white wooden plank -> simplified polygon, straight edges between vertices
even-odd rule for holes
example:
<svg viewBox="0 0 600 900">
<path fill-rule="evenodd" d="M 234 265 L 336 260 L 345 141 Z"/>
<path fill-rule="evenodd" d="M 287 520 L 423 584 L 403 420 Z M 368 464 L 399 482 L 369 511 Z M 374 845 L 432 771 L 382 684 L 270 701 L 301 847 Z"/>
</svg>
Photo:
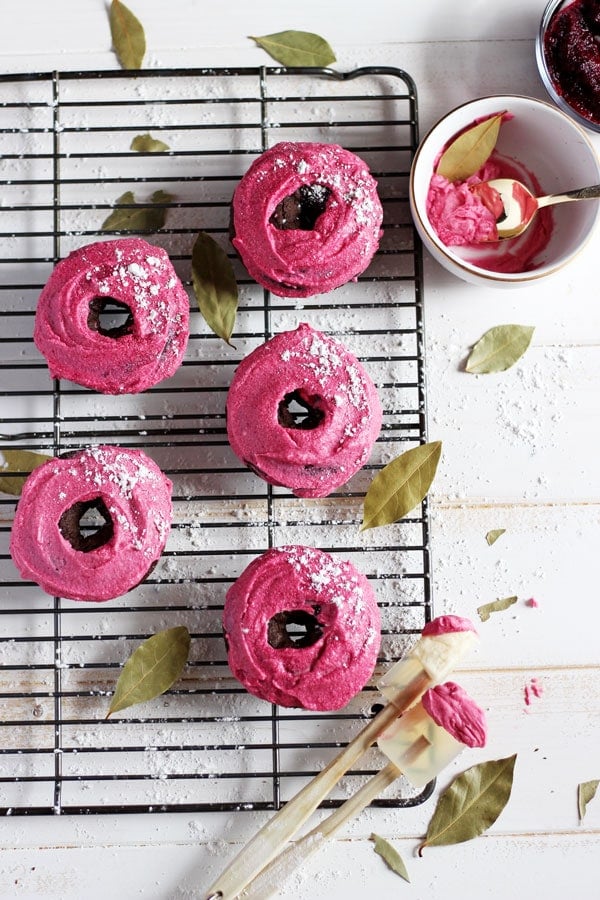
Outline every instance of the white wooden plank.
<svg viewBox="0 0 600 900">
<path fill-rule="evenodd" d="M 478 624 L 483 645 L 475 657 L 475 665 L 484 667 L 534 665 L 597 664 L 600 609 L 595 600 L 594 586 L 600 577 L 599 555 L 591 550 L 600 522 L 600 508 L 597 504 L 568 506 L 518 504 L 511 506 L 493 503 L 477 505 L 458 500 L 455 506 L 434 502 L 432 513 L 432 533 L 435 612 L 465 614 Z M 493 615 L 486 623 L 480 623 L 476 608 L 495 599 L 517 595 L 519 600 L 511 609 Z M 490 547 L 485 540 L 486 532 L 497 528 L 506 528 L 506 533 Z M 532 598 L 540 605 L 536 608 L 526 604 Z"/>
<path fill-rule="evenodd" d="M 600 842 L 598 832 L 582 831 L 532 840 L 531 836 L 501 838 L 484 836 L 472 844 L 427 849 L 421 859 L 415 856 L 416 841 L 391 839 L 407 864 L 412 884 L 401 883 L 374 853 L 371 842 L 337 840 L 312 859 L 296 873 L 278 895 L 287 898 L 309 897 L 313 900 L 346 900 L 380 893 L 399 894 L 411 900 L 426 900 L 438 896 L 506 900 L 509 884 L 523 896 L 544 896 L 550 900 L 560 900 L 576 887 L 579 896 L 589 898 L 597 896 L 597 874 L 590 862 L 596 858 Z M 166 843 L 159 847 L 144 846 L 102 847 L 79 850 L 64 847 L 37 851 L 35 855 L 21 850 L 5 852 L 0 873 L 0 897 L 19 897 L 70 900 L 102 900 L 107 896 L 118 898 L 150 897 L 155 900 L 197 900 L 232 852 L 223 844 L 198 845 Z"/>
<path fill-rule="evenodd" d="M 535 36 L 541 11 L 539 2 L 508 0 L 498 9 L 480 0 L 467 7 L 450 6 L 443 0 L 438 0 L 410 7 L 387 0 L 375 0 L 362 18 L 359 29 L 354 16 L 340 15 L 340 6 L 332 0 L 324 4 L 318 0 L 308 0 L 291 15 L 284 5 L 279 7 L 266 0 L 249 4 L 241 0 L 232 0 L 227 16 L 207 15 L 205 5 L 197 0 L 172 0 L 166 16 L 164 6 L 154 0 L 132 0 L 128 5 L 144 24 L 150 55 L 158 50 L 195 48 L 199 44 L 206 46 L 242 47 L 250 34 L 262 35 L 291 28 L 321 32 L 333 43 L 407 42 L 422 40 L 425 34 L 429 40 L 455 40 L 529 38 Z M 91 53 L 111 48 L 105 4 L 82 4 L 75 0 L 61 0 L 59 16 L 52 5 L 35 0 L 21 0 L 19 15 L 7 17 L 0 46 L 0 52 L 43 53 L 62 51 Z"/>
</svg>

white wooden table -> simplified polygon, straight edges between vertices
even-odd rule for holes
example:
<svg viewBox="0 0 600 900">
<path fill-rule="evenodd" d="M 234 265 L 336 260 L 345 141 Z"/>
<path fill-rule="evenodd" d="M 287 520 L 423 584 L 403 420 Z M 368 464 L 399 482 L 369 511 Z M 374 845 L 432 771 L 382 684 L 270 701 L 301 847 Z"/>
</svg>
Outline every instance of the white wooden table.
<svg viewBox="0 0 600 900">
<path fill-rule="evenodd" d="M 484 837 L 458 846 L 429 849 L 420 860 L 413 854 L 433 810 L 434 800 L 410 810 L 370 810 L 296 877 L 281 895 L 315 900 L 390 894 L 423 900 L 438 897 L 505 900 L 512 894 L 558 899 L 575 890 L 581 898 L 598 897 L 599 799 L 590 805 L 584 824 L 577 823 L 576 783 L 600 777 L 599 555 L 600 531 L 599 403 L 600 342 L 596 237 L 577 260 L 552 280 L 505 292 L 458 282 L 426 256 L 425 283 L 429 428 L 431 438 L 444 441 L 444 457 L 431 496 L 435 610 L 475 617 L 477 605 L 516 593 L 519 603 L 481 626 L 482 647 L 459 678 L 488 711 L 489 743 L 484 751 L 466 751 L 439 780 L 438 791 L 459 771 L 476 762 L 518 753 L 513 795 L 503 815 Z M 146 27 L 150 67 L 262 65 L 268 59 L 246 36 L 293 28 L 315 31 L 328 38 L 336 51 L 340 70 L 368 64 L 400 66 L 417 81 L 422 134 L 443 113 L 463 101 L 489 93 L 521 93 L 546 98 L 535 67 L 533 41 L 545 0 L 513 0 L 451 4 L 444 0 L 421 0 L 420 4 L 375 0 L 356 13 L 348 4 L 307 0 L 298 8 L 268 0 L 211 5 L 193 0 L 130 2 Z M 0 821 L 0 897 L 44 898 L 180 898 L 197 896 L 265 820 L 266 813 L 15 818 Z M 20 0 L 0 29 L 0 67 L 4 72 L 114 67 L 105 4 L 99 0 Z M 509 321 L 536 325 L 532 347 L 516 367 L 500 376 L 471 377 L 460 369 L 470 346 L 490 326 Z M 400 883 L 372 852 L 371 830 L 392 839 L 408 864 L 412 884 Z M 535 676 L 544 692 L 526 707 L 523 689 Z M 486 545 L 485 532 L 502 526 L 507 532 L 493 547 Z M 537 609 L 524 602 L 533 596 Z M 600 135 L 591 139 L 600 150 Z"/>
</svg>

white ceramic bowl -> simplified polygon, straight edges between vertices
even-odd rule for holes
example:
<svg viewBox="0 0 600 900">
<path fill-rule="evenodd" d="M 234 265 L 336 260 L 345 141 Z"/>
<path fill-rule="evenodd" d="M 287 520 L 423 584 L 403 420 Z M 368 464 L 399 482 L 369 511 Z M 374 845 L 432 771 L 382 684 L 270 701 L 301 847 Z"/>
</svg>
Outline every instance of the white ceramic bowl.
<svg viewBox="0 0 600 900">
<path fill-rule="evenodd" d="M 574 258 L 590 237 L 600 217 L 600 202 L 596 200 L 578 201 L 554 207 L 553 216 L 554 223 L 550 242 L 530 270 L 523 272 L 495 272 L 477 265 L 466 258 L 475 255 L 467 248 L 445 246 L 435 232 L 427 216 L 426 200 L 435 161 L 443 147 L 460 131 L 478 119 L 506 110 L 515 117 L 501 126 L 497 147 L 498 153 L 517 161 L 536 176 L 544 193 L 550 194 L 600 183 L 600 164 L 595 150 L 582 128 L 564 113 L 552 105 L 533 98 L 515 95 L 493 95 L 470 101 L 454 109 L 437 122 L 421 142 L 413 161 L 410 177 L 410 205 L 416 228 L 425 246 L 437 261 L 451 272 L 468 282 L 493 286 L 520 286 L 537 281 L 559 270 Z M 504 241 L 499 252 L 508 252 L 511 241 Z"/>
<path fill-rule="evenodd" d="M 556 104 L 579 124 L 592 131 L 600 133 L 600 124 L 584 117 L 580 112 L 571 106 L 557 88 L 550 74 L 545 52 L 545 39 L 547 30 L 555 14 L 564 7 L 570 4 L 574 0 L 549 0 L 543 12 L 536 40 L 536 60 L 540 76 L 550 97 Z"/>
</svg>

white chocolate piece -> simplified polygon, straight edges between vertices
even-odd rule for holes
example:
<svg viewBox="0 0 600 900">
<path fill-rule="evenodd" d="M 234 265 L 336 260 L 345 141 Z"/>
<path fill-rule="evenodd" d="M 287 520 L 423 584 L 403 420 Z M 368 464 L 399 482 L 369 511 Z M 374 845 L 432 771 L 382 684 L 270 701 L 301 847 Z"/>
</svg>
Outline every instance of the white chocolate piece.
<svg viewBox="0 0 600 900">
<path fill-rule="evenodd" d="M 383 731 L 377 741 L 379 748 L 416 788 L 421 788 L 435 777 L 460 753 L 464 746 L 442 727 L 436 724 L 420 703 L 402 715 Z M 414 750 L 416 743 L 423 748 L 420 753 L 415 754 Z"/>
<path fill-rule="evenodd" d="M 388 701 L 394 703 L 398 695 L 413 679 L 424 671 L 430 680 L 425 686 L 422 693 L 428 688 L 445 681 L 466 654 L 479 639 L 475 631 L 453 631 L 438 635 L 421 637 L 406 657 L 391 667 L 376 684 L 378 688 Z"/>
</svg>

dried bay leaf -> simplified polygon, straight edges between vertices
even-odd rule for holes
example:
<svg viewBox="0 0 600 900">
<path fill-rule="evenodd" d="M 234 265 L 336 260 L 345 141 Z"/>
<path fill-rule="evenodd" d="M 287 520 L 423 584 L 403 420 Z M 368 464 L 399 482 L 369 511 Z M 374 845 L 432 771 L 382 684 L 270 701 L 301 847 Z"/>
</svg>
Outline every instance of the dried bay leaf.
<svg viewBox="0 0 600 900">
<path fill-rule="evenodd" d="M 224 250 L 206 233 L 200 232 L 194 244 L 192 252 L 192 279 L 193 289 L 202 315 L 213 332 L 231 345 L 230 339 L 234 328 L 238 304 L 238 289 L 232 265 Z"/>
<path fill-rule="evenodd" d="M 26 450 L 8 449 L 0 448 L 0 492 L 15 496 L 19 496 L 29 473 L 53 457 Z M 9 473 L 28 473 L 17 475 Z"/>
<path fill-rule="evenodd" d="M 436 168 L 436 174 L 442 175 L 450 181 L 463 181 L 476 173 L 487 161 L 496 146 L 500 127 L 504 114 L 503 112 L 477 123 L 464 131 L 455 138 L 442 154 Z"/>
<path fill-rule="evenodd" d="M 132 12 L 119 0 L 112 0 L 109 12 L 111 35 L 114 49 L 122 68 L 136 70 L 141 68 L 146 49 L 146 43 L 144 30 L 140 22 Z"/>
<path fill-rule="evenodd" d="M 419 446 L 407 451 L 386 465 L 373 479 L 365 497 L 363 519 L 360 530 L 393 523 L 402 518 L 423 500 L 427 493 L 435 475 L 441 454 L 442 442 L 438 441 Z"/>
<path fill-rule="evenodd" d="M 249 36 L 274 59 L 285 66 L 292 67 L 296 66 L 305 67 L 325 67 L 337 60 L 331 47 L 326 40 L 316 34 L 302 31 L 288 30 L 259 37 Z"/>
<path fill-rule="evenodd" d="M 489 546 L 494 544 L 507 530 L 503 528 L 488 531 L 486 535 L 486 540 Z"/>
<path fill-rule="evenodd" d="M 472 374 L 485 374 L 507 370 L 518 361 L 529 347 L 535 328 L 531 326 L 525 326 L 514 324 L 495 326 L 487 331 L 474 346 L 468 358 L 466 365 L 466 371 Z"/>
<path fill-rule="evenodd" d="M 517 596 L 510 596 L 510 597 L 498 599 L 496 601 L 485 604 L 477 608 L 477 612 L 482 622 L 487 621 L 492 613 L 506 610 L 517 602 L 518 598 Z"/>
<path fill-rule="evenodd" d="M 188 630 L 185 626 L 177 626 L 157 633 L 146 640 L 137 648 L 124 665 L 116 686 L 106 718 L 115 712 L 155 698 L 169 689 L 180 675 L 188 659 L 191 640 Z"/>
<path fill-rule="evenodd" d="M 600 780 L 596 779 L 581 783 L 578 785 L 577 794 L 579 819 L 581 823 L 585 816 L 587 805 L 595 796 Z"/>
<path fill-rule="evenodd" d="M 169 145 L 159 139 L 153 138 L 150 132 L 134 137 L 129 148 L 133 151 L 140 152 L 164 152 L 170 149 Z"/>
<path fill-rule="evenodd" d="M 388 867 L 406 881 L 410 883 L 410 878 L 403 860 L 398 852 L 390 843 L 380 836 L 373 833 L 368 840 L 374 841 L 374 850 L 384 861 Z"/>
<path fill-rule="evenodd" d="M 127 191 L 117 199 L 114 210 L 103 223 L 100 230 L 107 231 L 143 233 L 158 231 L 165 224 L 167 211 L 165 205 L 172 202 L 173 196 L 159 189 L 152 194 L 149 203 L 137 204 L 133 192 Z"/>
<path fill-rule="evenodd" d="M 425 839 L 419 848 L 419 856 L 426 846 L 440 846 L 464 842 L 479 836 L 495 822 L 509 800 L 513 782 L 514 768 L 517 754 L 503 759 L 488 761 L 472 767 L 459 775 L 439 797 L 435 811 L 429 824 Z"/>
</svg>

